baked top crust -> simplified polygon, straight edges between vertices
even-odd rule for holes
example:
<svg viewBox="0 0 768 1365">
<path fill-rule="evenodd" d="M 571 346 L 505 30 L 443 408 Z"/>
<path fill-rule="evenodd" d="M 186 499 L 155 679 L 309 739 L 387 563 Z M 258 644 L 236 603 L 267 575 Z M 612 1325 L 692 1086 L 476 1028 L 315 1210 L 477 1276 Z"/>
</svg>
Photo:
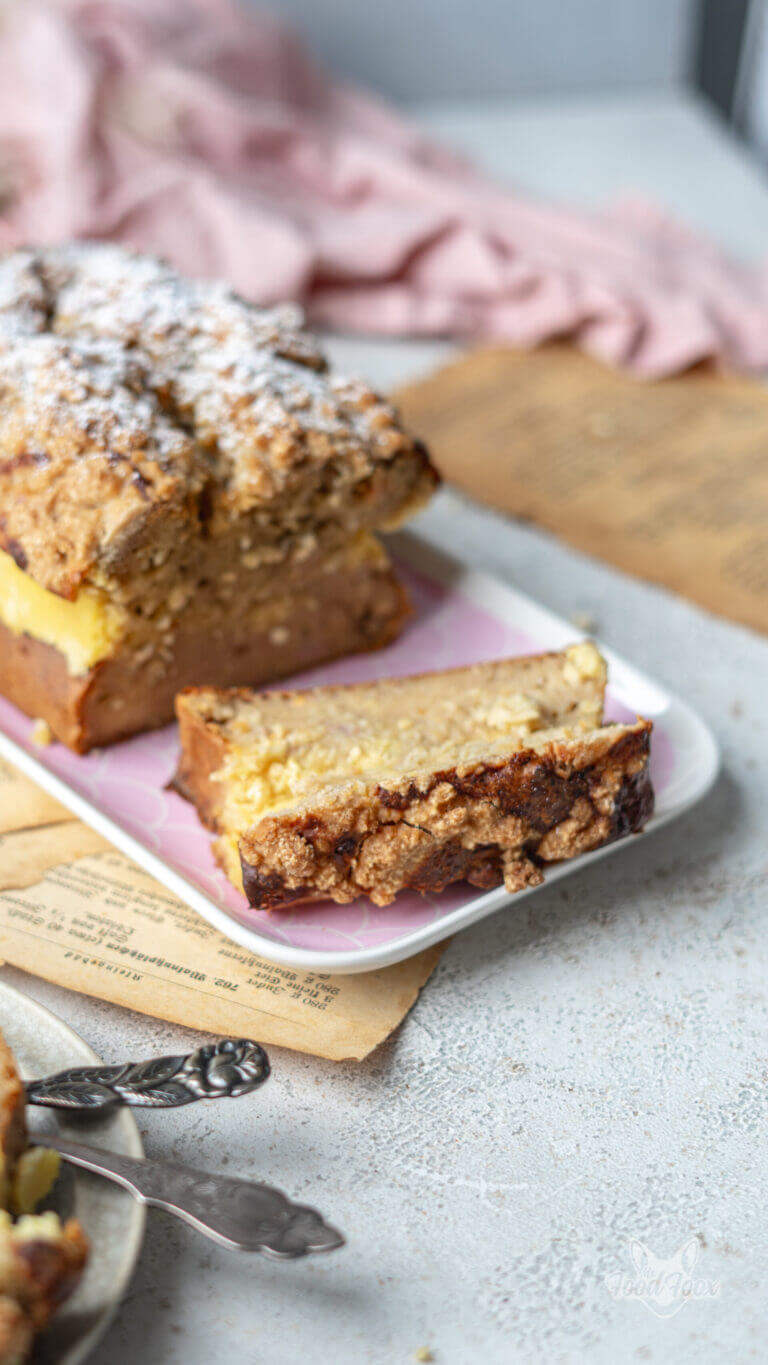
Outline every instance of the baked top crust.
<svg viewBox="0 0 768 1365">
<path fill-rule="evenodd" d="M 78 246 L 14 252 L 0 262 L 0 543 L 38 583 L 68 598 L 96 568 L 103 577 L 122 572 L 141 548 L 173 540 L 190 529 L 209 536 L 247 526 L 249 551 L 311 533 L 314 522 L 338 519 L 346 536 L 363 526 L 394 526 L 429 496 L 437 481 L 423 446 L 402 430 L 393 408 L 363 383 L 332 374 L 322 353 L 301 328 L 301 313 L 290 307 L 262 310 L 245 303 L 222 285 L 186 280 L 164 263 L 111 246 Z"/>
</svg>

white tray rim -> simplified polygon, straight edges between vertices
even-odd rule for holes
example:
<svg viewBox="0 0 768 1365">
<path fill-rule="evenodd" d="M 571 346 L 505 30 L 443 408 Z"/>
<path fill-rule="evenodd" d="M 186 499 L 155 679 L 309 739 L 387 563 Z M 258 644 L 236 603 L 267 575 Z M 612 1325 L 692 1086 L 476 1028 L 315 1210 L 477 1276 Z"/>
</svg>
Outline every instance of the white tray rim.
<svg viewBox="0 0 768 1365">
<path fill-rule="evenodd" d="M 347 974 L 377 970 L 395 964 L 476 923 L 513 899 L 515 904 L 598 859 L 608 856 L 647 836 L 692 808 L 712 788 L 719 772 L 720 756 L 713 732 L 690 706 L 597 640 L 608 665 L 612 692 L 634 707 L 639 692 L 645 696 L 645 715 L 672 717 L 686 732 L 698 755 L 696 775 L 679 794 L 663 802 L 642 833 L 548 869 L 543 886 L 524 889 L 511 896 L 503 886 L 477 896 L 441 918 L 418 927 L 383 945 L 337 951 L 301 948 L 266 937 L 235 918 L 157 854 L 47 768 L 36 756 L 0 730 L 0 754 L 231 940 L 261 958 L 283 965 L 324 974 Z M 519 590 L 438 551 L 408 531 L 388 540 L 396 559 L 440 582 L 451 581 L 465 597 L 546 641 L 546 648 L 557 649 L 584 637 L 584 633 Z"/>
</svg>

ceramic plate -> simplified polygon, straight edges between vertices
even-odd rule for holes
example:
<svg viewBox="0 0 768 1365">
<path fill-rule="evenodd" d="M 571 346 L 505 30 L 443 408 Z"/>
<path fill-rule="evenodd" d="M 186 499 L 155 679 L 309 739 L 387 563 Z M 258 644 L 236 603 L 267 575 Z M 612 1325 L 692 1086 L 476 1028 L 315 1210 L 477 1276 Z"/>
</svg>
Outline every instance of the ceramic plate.
<svg viewBox="0 0 768 1365">
<path fill-rule="evenodd" d="M 228 936 L 257 954 L 289 966 L 325 972 L 359 972 L 392 964 L 465 927 L 510 902 L 504 887 L 483 893 L 462 883 L 435 897 L 402 894 L 392 906 L 379 908 L 364 900 L 344 907 L 328 903 L 271 914 L 251 909 L 214 864 L 209 839 L 191 806 L 166 788 L 175 768 L 178 743 L 174 726 L 80 758 L 58 744 L 40 750 L 31 743 L 31 721 L 0 698 L 0 754 L 9 759 Z M 394 554 L 415 606 L 414 621 L 388 650 L 348 658 L 300 676 L 295 686 L 362 681 L 512 655 L 560 648 L 580 637 L 576 629 L 520 592 L 437 554 L 410 534 L 394 538 Z M 658 803 L 648 833 L 691 807 L 712 785 L 719 765 L 713 734 L 686 704 L 609 650 L 603 650 L 609 664 L 608 717 L 615 720 L 632 719 L 639 713 L 653 720 L 652 771 Z M 548 870 L 547 882 L 567 876 L 590 859 L 622 853 L 626 840 Z M 537 892 L 535 887 L 515 895 L 514 905 Z"/>
<path fill-rule="evenodd" d="M 91 1252 L 88 1265 L 78 1290 L 56 1315 L 48 1329 L 39 1338 L 33 1358 L 36 1365 L 80 1365 L 92 1351 L 109 1324 L 123 1296 L 135 1266 L 143 1238 L 145 1211 L 126 1193 L 104 1179 L 62 1164 L 61 1175 L 44 1207 L 54 1209 L 63 1217 L 77 1216 L 90 1240 Z M 93 1065 L 100 1060 L 75 1032 L 53 1014 L 28 997 L 0 981 L 0 1028 L 16 1057 L 23 1078 L 36 1078 L 76 1065 Z M 44 1130 L 131 1156 L 143 1156 L 142 1145 L 136 1123 L 128 1111 L 119 1109 L 104 1117 L 77 1120 L 57 1111 L 29 1106 L 28 1121 L 31 1133 Z"/>
</svg>

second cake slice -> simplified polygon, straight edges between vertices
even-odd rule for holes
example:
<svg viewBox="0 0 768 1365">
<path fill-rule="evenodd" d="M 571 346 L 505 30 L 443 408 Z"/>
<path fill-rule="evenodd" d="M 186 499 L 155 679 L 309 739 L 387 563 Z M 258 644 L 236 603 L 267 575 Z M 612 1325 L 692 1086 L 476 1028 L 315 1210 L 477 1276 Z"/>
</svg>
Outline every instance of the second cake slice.
<svg viewBox="0 0 768 1365">
<path fill-rule="evenodd" d="M 462 878 L 484 889 L 503 883 L 511 892 L 542 881 L 542 864 L 576 855 L 643 827 L 654 806 L 648 770 L 650 723 L 601 725 L 606 667 L 595 646 L 583 642 L 566 651 L 360 685 L 266 694 L 244 690 L 191 689 L 177 699 L 182 749 L 177 785 L 195 804 L 203 821 L 218 833 L 216 855 L 234 884 L 242 887 L 252 905 L 269 910 L 297 902 L 330 898 L 343 904 L 363 895 L 385 906 L 404 888 L 431 894 Z"/>
</svg>

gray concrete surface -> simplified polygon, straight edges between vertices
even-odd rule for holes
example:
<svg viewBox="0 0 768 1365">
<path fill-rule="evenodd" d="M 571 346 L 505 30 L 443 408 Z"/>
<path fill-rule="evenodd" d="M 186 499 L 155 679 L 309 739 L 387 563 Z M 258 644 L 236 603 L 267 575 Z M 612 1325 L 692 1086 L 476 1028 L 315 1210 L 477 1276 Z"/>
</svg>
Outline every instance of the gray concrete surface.
<svg viewBox="0 0 768 1365">
<path fill-rule="evenodd" d="M 715 1365 L 764 1360 L 768 1263 L 768 810 L 767 641 L 561 547 L 543 533 L 511 524 L 444 493 L 420 521 L 424 535 L 520 586 L 562 614 L 589 613 L 604 640 L 690 700 L 714 727 L 724 751 L 724 774 L 707 801 L 677 824 L 456 937 L 404 1027 L 364 1065 L 334 1065 L 274 1050 L 274 1081 L 251 1102 L 142 1118 L 147 1152 L 274 1181 L 322 1207 L 349 1235 L 348 1249 L 326 1261 L 284 1266 L 233 1257 L 154 1215 L 134 1284 L 97 1359 L 107 1365 L 205 1365 L 219 1358 L 254 1365 L 405 1365 L 425 1346 L 440 1365 L 642 1362 Z M 725 144 L 693 106 L 668 105 L 638 116 L 635 165 L 641 187 L 658 193 L 677 176 L 689 186 L 692 211 L 745 248 L 768 228 L 768 196 L 739 152 Z M 540 189 L 549 152 L 557 149 L 550 191 L 575 196 L 581 158 L 587 180 L 598 181 L 601 134 L 610 163 L 619 125 L 632 129 L 632 106 L 613 108 L 587 128 L 564 110 L 500 114 L 492 155 L 506 142 L 511 175 L 535 164 Z M 2 975 L 63 1015 L 109 1060 L 187 1046 L 196 1035 L 57 989 L 6 967 Z M 650 1305 L 614 1293 L 638 1274 L 630 1257 L 691 1262 L 696 1296 L 667 1318 L 662 1294 Z M 426 367 L 446 348 L 334 341 L 333 351 L 385 384 Z M 523 118 L 529 139 L 523 148 L 508 130 Z"/>
<path fill-rule="evenodd" d="M 528 0 L 386 0 L 273 0 L 269 8 L 296 26 L 325 64 L 347 78 L 368 84 L 391 97 L 411 101 L 496 95 L 511 97 L 606 90 L 622 91 L 671 86 L 685 80 L 694 64 L 696 0 Z"/>
</svg>

